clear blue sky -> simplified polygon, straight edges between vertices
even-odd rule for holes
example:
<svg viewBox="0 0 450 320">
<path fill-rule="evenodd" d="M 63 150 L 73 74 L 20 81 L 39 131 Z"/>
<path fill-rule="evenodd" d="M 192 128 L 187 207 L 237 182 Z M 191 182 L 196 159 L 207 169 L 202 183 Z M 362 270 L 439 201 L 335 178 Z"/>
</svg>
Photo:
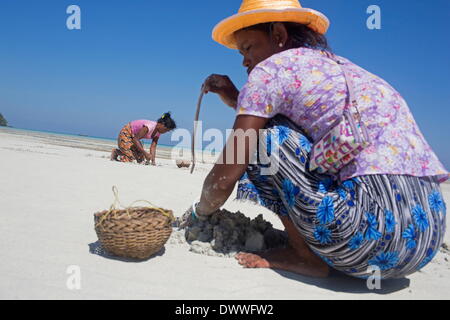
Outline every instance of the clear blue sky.
<svg viewBox="0 0 450 320">
<path fill-rule="evenodd" d="M 0 111 L 13 127 L 108 137 L 115 137 L 123 125 L 131 120 L 145 118 L 156 120 L 163 112 L 170 110 L 180 127 L 191 129 L 199 88 L 205 77 L 211 73 L 228 74 L 239 88 L 245 83 L 246 73 L 238 53 L 216 44 L 211 38 L 211 30 L 217 22 L 236 12 L 240 5 L 240 0 L 151 1 L 147 0 L 38 0 L 0 0 Z M 327 36 L 334 51 L 385 79 L 401 93 L 408 103 L 423 133 L 446 167 L 450 170 L 450 79 L 450 0 L 417 1 L 397 0 L 302 0 L 302 6 L 316 9 L 327 15 L 332 23 Z M 215 127 L 222 129 L 231 127 L 235 116 L 232 110 L 224 106 L 216 96 L 208 95 L 204 101 L 204 108 L 201 116 L 207 128 Z M 79 5 L 82 11 L 82 31 L 69 31 L 66 27 L 66 8 L 72 4 Z M 382 30 L 366 29 L 367 7 L 373 4 L 379 5 L 382 11 Z M 166 135 L 161 142 L 170 145 L 170 136 Z"/>
</svg>

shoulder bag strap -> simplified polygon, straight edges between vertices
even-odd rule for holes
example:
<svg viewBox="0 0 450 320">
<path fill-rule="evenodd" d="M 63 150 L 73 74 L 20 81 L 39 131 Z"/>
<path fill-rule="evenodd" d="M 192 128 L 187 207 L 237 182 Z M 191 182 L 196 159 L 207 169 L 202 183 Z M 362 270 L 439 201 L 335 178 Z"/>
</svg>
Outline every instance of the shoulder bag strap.
<svg viewBox="0 0 450 320">
<path fill-rule="evenodd" d="M 332 53 L 326 52 L 327 56 L 331 59 L 334 60 L 343 72 L 346 82 L 347 87 L 349 92 L 349 103 L 345 105 L 344 112 L 350 109 L 351 105 L 356 110 L 357 114 L 357 120 L 361 129 L 365 139 L 368 141 L 369 137 L 368 131 L 361 118 L 361 115 L 358 109 L 358 104 L 355 93 L 354 88 L 354 84 L 353 79 L 349 73 L 343 62 L 339 59 Z M 354 123 L 354 119 L 351 115 L 351 123 Z"/>
</svg>

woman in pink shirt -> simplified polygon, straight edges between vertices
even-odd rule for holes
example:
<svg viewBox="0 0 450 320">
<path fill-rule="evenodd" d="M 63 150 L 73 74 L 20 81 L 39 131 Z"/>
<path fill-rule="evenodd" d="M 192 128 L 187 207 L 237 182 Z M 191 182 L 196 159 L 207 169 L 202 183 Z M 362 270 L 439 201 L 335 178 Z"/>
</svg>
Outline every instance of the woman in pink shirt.
<svg viewBox="0 0 450 320">
<path fill-rule="evenodd" d="M 136 120 L 129 123 L 122 128 L 118 138 L 118 149 L 112 149 L 111 160 L 123 162 L 133 162 L 135 159 L 138 163 L 142 163 L 145 159 L 153 165 L 155 165 L 156 148 L 160 135 L 168 132 L 176 128 L 176 124 L 172 118 L 170 112 L 164 114 L 157 122 L 148 120 Z M 145 152 L 143 145 L 140 140 L 144 139 L 153 139 L 149 153 Z"/>
</svg>

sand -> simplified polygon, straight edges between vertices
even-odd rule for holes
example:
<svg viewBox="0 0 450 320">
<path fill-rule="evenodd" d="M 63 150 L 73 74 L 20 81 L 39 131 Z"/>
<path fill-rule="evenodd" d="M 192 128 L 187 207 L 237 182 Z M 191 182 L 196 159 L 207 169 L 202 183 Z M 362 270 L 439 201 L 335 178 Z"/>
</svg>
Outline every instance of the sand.
<svg viewBox="0 0 450 320">
<path fill-rule="evenodd" d="M 129 204 L 138 199 L 145 199 L 161 207 L 172 209 L 177 217 L 181 216 L 200 194 L 203 181 L 211 167 L 209 163 L 200 163 L 192 176 L 186 168 L 178 169 L 174 161 L 157 157 L 157 167 L 109 162 L 109 153 L 98 147 L 97 142 L 51 135 L 0 129 L 0 166 L 1 170 L 0 197 L 1 218 L 0 229 L 0 299 L 269 299 L 450 299 L 450 273 L 449 252 L 443 249 L 430 264 L 421 271 L 402 279 L 382 282 L 381 290 L 368 290 L 365 281 L 336 274 L 327 279 L 313 279 L 286 272 L 267 269 L 244 269 L 231 257 L 192 253 L 190 245 L 171 241 L 167 243 L 163 252 L 151 259 L 137 263 L 100 255 L 95 252 L 97 238 L 94 229 L 93 214 L 110 206 L 113 200 L 112 185 L 118 186 L 121 203 Z M 253 220 L 260 214 L 277 229 L 283 228 L 277 217 L 264 208 L 229 200 L 223 208 L 230 212 L 240 212 Z M 444 184 L 443 188 L 445 200 L 450 204 L 450 184 Z M 450 236 L 447 232 L 445 242 L 450 245 Z"/>
</svg>

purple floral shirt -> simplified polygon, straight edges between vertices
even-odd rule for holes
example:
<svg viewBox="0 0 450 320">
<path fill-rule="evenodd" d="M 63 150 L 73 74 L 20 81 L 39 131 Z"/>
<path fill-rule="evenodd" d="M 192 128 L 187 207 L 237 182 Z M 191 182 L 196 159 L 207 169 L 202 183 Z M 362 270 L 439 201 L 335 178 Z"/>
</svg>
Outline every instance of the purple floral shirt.
<svg viewBox="0 0 450 320">
<path fill-rule="evenodd" d="M 278 114 L 288 117 L 303 129 L 310 138 L 315 142 L 329 130 L 334 121 L 342 115 L 348 94 L 345 78 L 339 66 L 321 51 L 307 48 L 300 48 L 285 51 L 274 55 L 257 65 L 250 74 L 247 82 L 241 91 L 238 100 L 237 115 L 253 115 L 266 118 L 271 118 Z M 371 137 L 372 145 L 359 154 L 355 160 L 340 171 L 341 181 L 357 176 L 373 174 L 403 174 L 415 176 L 437 176 L 442 181 L 448 179 L 448 173 L 422 135 L 405 101 L 398 92 L 385 81 L 347 60 L 338 56 L 353 77 L 355 94 L 359 104 L 358 109 Z"/>
</svg>

